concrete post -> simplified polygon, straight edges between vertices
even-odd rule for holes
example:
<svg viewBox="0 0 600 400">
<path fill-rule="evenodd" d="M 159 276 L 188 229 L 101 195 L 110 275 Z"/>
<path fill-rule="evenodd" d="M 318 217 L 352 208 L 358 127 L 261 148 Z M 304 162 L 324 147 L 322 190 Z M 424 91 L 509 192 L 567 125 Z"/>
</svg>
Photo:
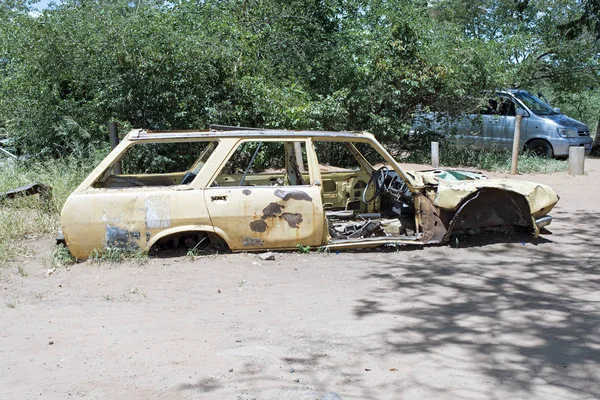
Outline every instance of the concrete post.
<svg viewBox="0 0 600 400">
<path fill-rule="evenodd" d="M 569 175 L 584 175 L 585 148 L 581 147 L 571 146 L 569 149 L 569 158 L 568 171 Z"/>
<path fill-rule="evenodd" d="M 439 166 L 439 142 L 431 142 L 431 157 L 432 167 L 434 168 L 438 168 Z"/>
<path fill-rule="evenodd" d="M 511 170 L 511 174 L 516 174 L 518 165 L 518 155 L 520 147 L 520 135 L 522 116 L 522 112 L 519 111 L 516 116 L 513 141 L 512 155 Z"/>
</svg>

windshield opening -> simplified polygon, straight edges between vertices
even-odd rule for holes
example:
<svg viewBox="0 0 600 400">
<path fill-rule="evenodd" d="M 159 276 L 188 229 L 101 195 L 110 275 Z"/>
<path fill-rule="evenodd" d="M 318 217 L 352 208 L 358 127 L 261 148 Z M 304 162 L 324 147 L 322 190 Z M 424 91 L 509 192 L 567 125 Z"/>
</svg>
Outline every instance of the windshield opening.
<svg viewBox="0 0 600 400">
<path fill-rule="evenodd" d="M 541 100 L 537 97 L 527 92 L 518 92 L 513 94 L 526 105 L 531 111 L 537 115 L 554 115 L 559 114 L 553 110 L 550 106 Z"/>
</svg>

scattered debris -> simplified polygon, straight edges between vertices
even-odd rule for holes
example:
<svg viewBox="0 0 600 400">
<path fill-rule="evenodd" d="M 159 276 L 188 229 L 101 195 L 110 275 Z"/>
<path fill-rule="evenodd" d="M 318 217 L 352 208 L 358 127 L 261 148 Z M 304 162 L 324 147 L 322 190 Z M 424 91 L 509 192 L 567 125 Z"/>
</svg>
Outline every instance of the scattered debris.
<svg viewBox="0 0 600 400">
<path fill-rule="evenodd" d="M 269 252 L 265 253 L 259 254 L 259 258 L 262 260 L 267 260 L 271 261 L 275 260 L 275 254 L 272 252 Z"/>
<path fill-rule="evenodd" d="M 387 236 L 386 233 L 382 227 L 382 223 L 379 221 L 368 220 L 363 222 L 351 222 L 334 224 L 330 224 L 330 235 L 336 239 L 357 238 L 364 238 L 372 236 Z"/>
<path fill-rule="evenodd" d="M 47 276 L 50 276 L 54 271 L 55 273 L 56 268 L 50 268 L 52 269 L 48 269 L 47 272 Z"/>
<path fill-rule="evenodd" d="M 51 197 L 52 191 L 52 187 L 41 183 L 33 183 L 28 185 L 10 190 L 6 192 L 0 192 L 0 200 L 5 199 L 11 199 L 38 194 L 40 195 L 40 200 L 44 201 L 48 201 Z"/>
<path fill-rule="evenodd" d="M 2 154 L 6 156 L 10 157 L 14 159 L 18 159 L 18 157 L 17 156 L 13 154 L 1 147 L 1 144 L 0 146 L 0 154 Z"/>
</svg>

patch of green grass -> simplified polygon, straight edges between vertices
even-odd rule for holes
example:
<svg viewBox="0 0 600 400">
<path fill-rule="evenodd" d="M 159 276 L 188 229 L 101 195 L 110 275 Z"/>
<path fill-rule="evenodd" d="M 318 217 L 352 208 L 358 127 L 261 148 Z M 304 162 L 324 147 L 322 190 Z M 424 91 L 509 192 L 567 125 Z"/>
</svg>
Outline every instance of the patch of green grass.
<svg viewBox="0 0 600 400">
<path fill-rule="evenodd" d="M 480 149 L 470 145 L 465 146 L 457 144 L 452 138 L 442 139 L 438 137 L 424 136 L 403 161 L 412 163 L 425 164 L 431 164 L 430 140 L 437 140 L 440 144 L 440 166 L 454 168 L 458 167 L 471 168 L 495 172 L 510 172 L 512 159 L 511 151 L 503 148 Z M 520 152 L 518 160 L 518 173 L 539 173 L 544 174 L 562 172 L 567 170 L 568 164 L 567 160 L 546 159 L 527 152 Z"/>
<path fill-rule="evenodd" d="M 329 247 L 325 246 L 321 246 L 316 249 L 317 253 L 330 254 L 330 252 Z"/>
<path fill-rule="evenodd" d="M 23 266 L 19 264 L 18 267 L 17 273 L 22 277 L 27 277 L 28 275 L 28 274 L 25 270 Z"/>
<path fill-rule="evenodd" d="M 305 246 L 301 244 L 297 244 L 296 247 L 299 253 L 304 254 L 306 254 L 310 252 L 311 248 L 310 246 Z"/>
<path fill-rule="evenodd" d="M 77 262 L 77 259 L 72 256 L 67 248 L 62 244 L 58 244 L 53 250 L 51 255 L 47 258 L 42 261 L 43 265 L 49 270 L 56 269 L 68 266 L 73 264 Z"/>
<path fill-rule="evenodd" d="M 23 246 L 16 240 L 11 237 L 0 237 L 0 266 L 5 264 L 9 261 L 14 259 L 20 255 L 25 253 Z M 1 226 L 0 230 L 4 230 Z"/>
<path fill-rule="evenodd" d="M 113 247 L 101 250 L 95 249 L 88 258 L 89 261 L 97 263 L 103 262 L 118 263 L 128 260 L 134 260 L 138 265 L 142 265 L 148 262 L 148 254 L 140 250 L 131 250 Z"/>
</svg>

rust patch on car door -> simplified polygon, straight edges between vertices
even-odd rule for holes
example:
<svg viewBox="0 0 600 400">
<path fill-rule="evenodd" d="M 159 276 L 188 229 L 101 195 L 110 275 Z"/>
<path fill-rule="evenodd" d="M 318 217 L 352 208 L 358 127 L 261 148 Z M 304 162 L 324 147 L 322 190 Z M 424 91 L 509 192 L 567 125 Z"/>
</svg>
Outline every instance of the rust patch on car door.
<svg viewBox="0 0 600 400">
<path fill-rule="evenodd" d="M 262 210 L 263 214 L 261 219 L 250 222 L 249 226 L 252 231 L 261 233 L 266 231 L 268 226 L 266 220 L 270 218 L 280 218 L 286 221 L 289 227 L 292 228 L 298 229 L 303 221 L 303 216 L 299 213 L 290 213 L 284 212 L 285 206 L 277 203 L 272 202 Z"/>
<path fill-rule="evenodd" d="M 281 216 L 288 224 L 291 228 L 299 228 L 299 224 L 303 221 L 302 215 L 298 213 L 283 213 Z"/>
<path fill-rule="evenodd" d="M 266 222 L 262 219 L 261 219 L 250 222 L 250 224 L 249 224 L 252 231 L 261 233 L 266 231 L 267 227 L 267 226 Z"/>
<path fill-rule="evenodd" d="M 263 214 L 262 219 L 265 219 L 269 217 L 274 217 L 282 214 L 285 207 L 277 203 L 271 202 L 268 206 L 263 209 Z"/>
<path fill-rule="evenodd" d="M 274 195 L 286 201 L 290 199 L 312 201 L 312 198 L 306 192 L 298 190 L 290 189 L 278 189 L 274 191 Z"/>
</svg>

